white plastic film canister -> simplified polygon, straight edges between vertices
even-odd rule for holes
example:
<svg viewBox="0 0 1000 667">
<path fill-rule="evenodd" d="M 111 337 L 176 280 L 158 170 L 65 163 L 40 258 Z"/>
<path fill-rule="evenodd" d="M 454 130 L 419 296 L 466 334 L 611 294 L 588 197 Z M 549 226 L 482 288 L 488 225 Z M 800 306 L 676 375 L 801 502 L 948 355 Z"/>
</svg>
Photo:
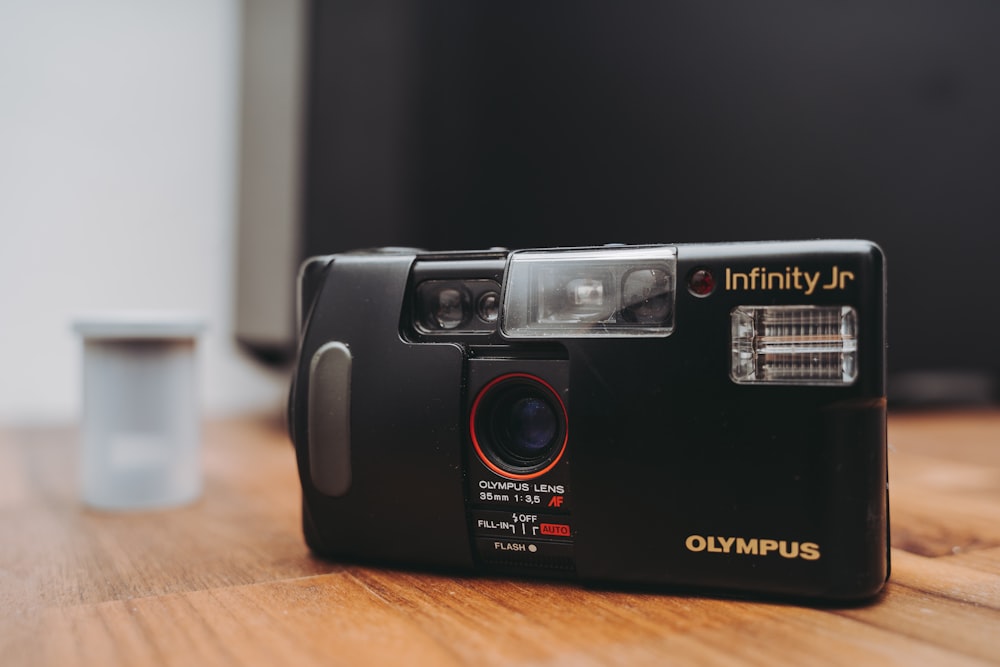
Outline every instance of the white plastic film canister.
<svg viewBox="0 0 1000 667">
<path fill-rule="evenodd" d="M 73 328 L 83 338 L 83 408 L 80 477 L 82 500 L 91 507 L 108 510 L 142 510 L 183 505 L 199 498 L 202 488 L 202 473 L 196 349 L 197 336 L 204 330 L 204 322 L 196 316 L 170 313 L 126 313 L 79 318 Z"/>
</svg>

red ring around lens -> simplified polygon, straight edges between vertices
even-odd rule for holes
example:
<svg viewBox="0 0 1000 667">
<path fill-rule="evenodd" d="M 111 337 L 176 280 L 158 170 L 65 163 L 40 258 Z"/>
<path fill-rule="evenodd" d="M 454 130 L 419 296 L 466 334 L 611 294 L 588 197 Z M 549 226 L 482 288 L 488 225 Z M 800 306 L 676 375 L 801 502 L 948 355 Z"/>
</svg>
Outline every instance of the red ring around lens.
<svg viewBox="0 0 1000 667">
<path fill-rule="evenodd" d="M 492 471 L 505 478 L 519 480 L 527 480 L 536 478 L 552 470 L 561 459 L 565 451 L 568 440 L 568 414 L 564 404 L 558 393 L 550 384 L 538 377 L 527 373 L 509 373 L 493 379 L 480 390 L 472 406 L 469 419 L 469 430 L 473 446 L 479 459 Z M 528 380 L 537 383 L 550 393 L 555 400 L 561 411 L 563 420 L 563 439 L 558 453 L 553 460 L 540 470 L 527 473 L 516 473 L 505 470 L 489 459 L 479 441 L 475 426 L 477 414 L 481 406 L 482 401 L 495 386 L 513 379 Z"/>
</svg>

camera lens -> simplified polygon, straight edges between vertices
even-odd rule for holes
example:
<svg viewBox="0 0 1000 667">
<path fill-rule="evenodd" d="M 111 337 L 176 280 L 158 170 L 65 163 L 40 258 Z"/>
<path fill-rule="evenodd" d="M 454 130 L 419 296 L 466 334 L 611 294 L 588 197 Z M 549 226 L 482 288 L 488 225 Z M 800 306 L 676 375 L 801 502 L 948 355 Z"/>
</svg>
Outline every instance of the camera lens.
<svg viewBox="0 0 1000 667">
<path fill-rule="evenodd" d="M 535 397 L 519 398 L 508 408 L 497 415 L 503 420 L 499 430 L 500 437 L 507 445 L 507 449 L 518 458 L 529 460 L 546 450 L 557 432 L 557 419 L 552 407 L 546 402 Z"/>
<path fill-rule="evenodd" d="M 498 474 L 514 478 L 535 477 L 547 471 L 559 460 L 566 443 L 567 435 L 565 407 L 556 392 L 544 381 L 532 375 L 517 373 L 503 376 L 492 381 L 481 391 L 473 406 L 471 420 L 473 443 L 482 461 Z"/>
</svg>

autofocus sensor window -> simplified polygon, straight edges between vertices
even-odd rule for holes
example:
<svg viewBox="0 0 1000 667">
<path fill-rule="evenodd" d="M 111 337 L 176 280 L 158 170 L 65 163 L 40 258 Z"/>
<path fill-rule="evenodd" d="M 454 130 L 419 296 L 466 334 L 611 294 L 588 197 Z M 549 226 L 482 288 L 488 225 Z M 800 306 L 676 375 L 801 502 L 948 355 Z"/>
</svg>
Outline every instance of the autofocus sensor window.
<svg viewBox="0 0 1000 667">
<path fill-rule="evenodd" d="M 567 418 L 564 404 L 552 387 L 539 378 L 528 374 L 515 373 L 496 378 L 484 387 L 475 400 L 470 417 L 470 429 L 476 452 L 486 466 L 502 476 L 518 479 L 535 477 L 548 471 L 556 464 L 564 451 L 567 438 Z"/>
<path fill-rule="evenodd" d="M 459 280 L 432 280 L 423 280 L 416 286 L 413 316 L 414 327 L 422 334 L 488 333 L 495 330 L 500 307 L 499 284 L 494 281 L 481 279 Z"/>
<path fill-rule="evenodd" d="M 471 312 L 471 298 L 467 290 L 459 281 L 426 281 L 417 286 L 418 324 L 423 329 L 428 331 L 451 330 L 458 328 L 469 319 Z"/>
</svg>

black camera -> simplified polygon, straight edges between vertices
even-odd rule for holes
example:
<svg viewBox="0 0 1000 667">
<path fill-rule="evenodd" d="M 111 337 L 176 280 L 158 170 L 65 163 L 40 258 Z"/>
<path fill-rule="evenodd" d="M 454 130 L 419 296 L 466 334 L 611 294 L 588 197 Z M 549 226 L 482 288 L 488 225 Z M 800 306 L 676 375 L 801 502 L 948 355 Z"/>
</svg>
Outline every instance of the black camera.
<svg viewBox="0 0 1000 667">
<path fill-rule="evenodd" d="M 430 568 L 572 578 L 605 584 L 705 589 L 846 600 L 871 597 L 882 588 L 889 571 L 886 447 L 884 257 L 879 247 L 867 241 L 790 241 L 776 242 L 437 252 L 390 248 L 312 258 L 300 275 L 300 351 L 290 399 L 290 426 L 302 488 L 304 534 L 310 548 L 324 557 Z"/>
</svg>

